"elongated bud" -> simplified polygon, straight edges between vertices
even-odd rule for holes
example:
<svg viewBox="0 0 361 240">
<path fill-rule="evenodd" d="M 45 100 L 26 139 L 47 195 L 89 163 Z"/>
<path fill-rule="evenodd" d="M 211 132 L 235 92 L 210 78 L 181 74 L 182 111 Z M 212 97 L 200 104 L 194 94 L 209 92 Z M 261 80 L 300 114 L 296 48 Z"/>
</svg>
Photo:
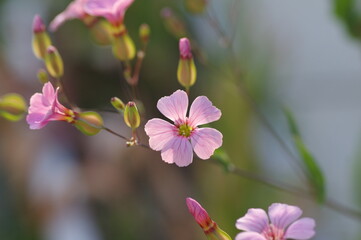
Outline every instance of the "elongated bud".
<svg viewBox="0 0 361 240">
<path fill-rule="evenodd" d="M 43 69 L 39 69 L 37 73 L 37 77 L 40 83 L 44 84 L 48 82 L 49 80 L 47 72 Z"/>
<path fill-rule="evenodd" d="M 44 60 L 46 67 L 50 75 L 55 78 L 58 78 L 62 77 L 64 71 L 63 62 L 63 61 L 57 49 L 53 46 L 49 46 L 46 54 Z"/>
<path fill-rule="evenodd" d="M 33 22 L 33 35 L 32 46 L 34 54 L 37 58 L 42 59 L 45 57 L 47 48 L 51 45 L 51 41 L 49 36 L 47 32 L 46 33 L 46 28 L 40 16 L 39 15 L 35 15 Z"/>
<path fill-rule="evenodd" d="M 177 76 L 179 83 L 188 90 L 195 83 L 197 74 L 195 65 L 191 51 L 191 47 L 190 42 L 187 38 L 184 38 L 180 39 L 179 44 L 180 57 L 178 65 Z"/>
<path fill-rule="evenodd" d="M 187 35 L 187 31 L 184 23 L 180 18 L 173 13 L 172 9 L 171 9 L 168 7 L 161 9 L 161 15 L 164 21 L 165 26 L 169 32 L 178 38 L 184 37 Z"/>
<path fill-rule="evenodd" d="M 198 224 L 201 227 L 208 239 L 217 240 L 231 240 L 231 239 L 228 234 L 221 230 L 217 224 L 210 217 L 205 209 L 195 200 L 191 198 L 187 198 L 186 201 L 187 206 L 190 213 L 191 213 Z"/>
<path fill-rule="evenodd" d="M 209 0 L 185 0 L 185 5 L 187 10 L 192 13 L 197 14 L 203 13 L 206 8 L 208 1 Z"/>
<path fill-rule="evenodd" d="M 121 112 L 123 112 L 125 108 L 125 105 L 122 100 L 116 97 L 112 97 L 110 103 L 111 101 L 112 106 L 117 110 Z"/>
<path fill-rule="evenodd" d="M 133 130 L 139 127 L 140 123 L 140 117 L 136 104 L 133 102 L 128 102 L 126 106 L 125 105 L 124 116 L 124 120 L 128 127 L 132 128 Z"/>
<path fill-rule="evenodd" d="M 147 44 L 149 40 L 151 31 L 149 25 L 144 23 L 141 26 L 140 24 L 139 30 L 139 34 L 140 40 L 141 40 L 143 44 Z"/>
<path fill-rule="evenodd" d="M 100 45 L 104 46 L 111 45 L 113 41 L 112 27 L 109 22 L 103 19 L 98 19 L 95 23 L 89 26 L 91 33 L 95 42 Z"/>
<path fill-rule="evenodd" d="M 128 34 L 125 25 L 121 25 L 119 26 L 112 26 L 113 41 L 112 46 L 113 55 L 117 58 L 122 61 L 125 61 L 133 59 L 135 57 L 136 51 L 134 43 L 130 36 Z"/>
<path fill-rule="evenodd" d="M 6 119 L 12 121 L 17 121 L 21 119 L 24 115 L 27 109 L 27 107 L 24 98 L 18 94 L 12 93 L 10 93 L 5 95 L 0 98 L 0 115 Z"/>
<path fill-rule="evenodd" d="M 74 122 L 74 126 L 84 134 L 90 136 L 95 135 L 101 131 L 103 127 L 103 120 L 101 116 L 98 113 L 94 112 L 84 112 L 82 113 L 78 113 Z"/>
</svg>

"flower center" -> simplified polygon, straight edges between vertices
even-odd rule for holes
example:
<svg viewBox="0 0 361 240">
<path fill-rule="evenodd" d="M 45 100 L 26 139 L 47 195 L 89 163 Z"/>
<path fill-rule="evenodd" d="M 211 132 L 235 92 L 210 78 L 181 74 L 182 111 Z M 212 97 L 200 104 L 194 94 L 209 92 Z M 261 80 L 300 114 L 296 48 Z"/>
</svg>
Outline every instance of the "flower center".
<svg viewBox="0 0 361 240">
<path fill-rule="evenodd" d="M 283 229 L 279 229 L 275 227 L 275 226 L 271 224 L 271 225 L 266 228 L 262 233 L 267 240 L 285 240 L 284 235 L 284 231 Z"/>
<path fill-rule="evenodd" d="M 183 124 L 179 126 L 178 129 L 178 133 L 180 136 L 189 137 L 191 135 L 193 128 L 190 126 L 186 124 Z"/>
</svg>

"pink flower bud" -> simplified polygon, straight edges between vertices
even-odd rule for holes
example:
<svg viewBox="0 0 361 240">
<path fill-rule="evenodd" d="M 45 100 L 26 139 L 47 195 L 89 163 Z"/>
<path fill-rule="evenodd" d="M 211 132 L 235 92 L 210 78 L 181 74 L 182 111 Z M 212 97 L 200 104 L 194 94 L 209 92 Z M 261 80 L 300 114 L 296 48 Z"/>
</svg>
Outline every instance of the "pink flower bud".
<svg viewBox="0 0 361 240">
<path fill-rule="evenodd" d="M 216 224 L 215 224 L 206 211 L 198 202 L 191 198 L 186 198 L 186 202 L 189 212 L 192 214 L 196 221 L 201 227 L 205 232 L 213 231 Z"/>
<path fill-rule="evenodd" d="M 191 59 L 192 57 L 191 49 L 191 45 L 189 39 L 187 38 L 181 38 L 179 41 L 179 45 L 180 57 L 183 59 Z"/>
<path fill-rule="evenodd" d="M 35 15 L 33 21 L 33 32 L 36 33 L 40 33 L 45 32 L 46 28 L 45 24 L 44 24 L 42 19 L 39 15 Z"/>
</svg>

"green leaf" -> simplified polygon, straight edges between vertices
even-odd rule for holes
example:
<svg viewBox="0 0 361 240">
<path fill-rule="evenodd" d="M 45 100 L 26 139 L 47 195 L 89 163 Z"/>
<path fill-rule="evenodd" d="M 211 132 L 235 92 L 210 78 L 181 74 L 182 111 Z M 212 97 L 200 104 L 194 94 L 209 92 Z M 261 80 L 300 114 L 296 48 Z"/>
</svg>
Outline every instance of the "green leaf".
<svg viewBox="0 0 361 240">
<path fill-rule="evenodd" d="M 284 110 L 293 139 L 294 144 L 303 163 L 306 169 L 309 183 L 312 187 L 316 195 L 317 200 L 321 203 L 325 201 L 325 183 L 323 174 L 316 160 L 310 152 L 304 143 L 301 137 L 295 120 L 292 113 L 288 110 Z"/>
</svg>

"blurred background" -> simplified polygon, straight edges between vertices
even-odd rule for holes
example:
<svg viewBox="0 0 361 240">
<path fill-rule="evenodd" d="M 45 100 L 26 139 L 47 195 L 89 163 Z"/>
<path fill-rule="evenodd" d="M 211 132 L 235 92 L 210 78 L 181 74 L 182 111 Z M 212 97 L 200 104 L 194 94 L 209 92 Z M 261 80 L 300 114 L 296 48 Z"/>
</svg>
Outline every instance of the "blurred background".
<svg viewBox="0 0 361 240">
<path fill-rule="evenodd" d="M 190 95 L 191 100 L 200 95 L 206 95 L 222 112 L 222 119 L 210 125 L 223 132 L 223 148 L 236 166 L 267 178 L 307 188 L 307 182 L 284 149 L 260 120 L 239 88 L 241 81 L 260 110 L 290 149 L 293 144 L 282 109 L 286 107 L 293 111 L 305 143 L 317 160 L 324 174 L 327 198 L 332 199 L 347 207 L 361 211 L 360 171 L 361 167 L 361 45 L 361 0 L 308 1 L 288 0 L 210 0 L 204 14 L 192 14 L 185 9 L 183 0 L 136 0 L 126 13 L 125 24 L 138 47 L 138 26 L 144 22 L 150 25 L 152 34 L 140 76 L 139 91 L 145 108 L 143 125 L 149 119 L 160 115 L 156 108 L 157 100 L 181 88 L 176 77 L 178 58 L 178 38 L 161 15 L 163 7 L 170 7 L 187 29 L 185 34 L 193 41 L 198 77 Z M 185 197 L 196 198 L 221 227 L 233 237 L 238 233 L 234 222 L 252 207 L 267 209 L 272 202 L 280 202 L 300 206 L 304 211 L 304 216 L 315 218 L 317 223 L 315 239 L 361 239 L 360 220 L 339 213 L 314 201 L 277 190 L 260 183 L 226 173 L 222 168 L 208 161 L 195 160 L 188 168 L 181 168 L 163 163 L 159 153 L 138 147 L 127 148 L 124 141 L 106 132 L 90 137 L 85 136 L 70 125 L 62 122 L 52 122 L 41 130 L 29 130 L 25 120 L 15 123 L 0 119 L 0 239 L 48 240 L 169 239 L 206 239 L 186 208 Z M 110 48 L 95 45 L 86 26 L 78 20 L 66 22 L 51 38 L 61 53 L 65 64 L 65 87 L 70 93 L 70 99 L 83 109 L 97 110 L 103 117 L 108 127 L 126 136 L 131 134 L 120 116 L 111 112 L 110 97 L 117 96 L 126 102 L 130 99 L 129 88 L 121 74 L 121 64 L 113 57 Z M 34 92 L 41 92 L 41 85 L 35 76 L 42 63 L 35 58 L 31 50 L 32 18 L 39 13 L 47 24 L 71 2 L 67 0 L 0 0 L 0 45 L 0 95 L 10 92 L 20 93 L 28 100 Z M 147 136 L 141 132 L 141 141 L 147 143 Z"/>
</svg>

